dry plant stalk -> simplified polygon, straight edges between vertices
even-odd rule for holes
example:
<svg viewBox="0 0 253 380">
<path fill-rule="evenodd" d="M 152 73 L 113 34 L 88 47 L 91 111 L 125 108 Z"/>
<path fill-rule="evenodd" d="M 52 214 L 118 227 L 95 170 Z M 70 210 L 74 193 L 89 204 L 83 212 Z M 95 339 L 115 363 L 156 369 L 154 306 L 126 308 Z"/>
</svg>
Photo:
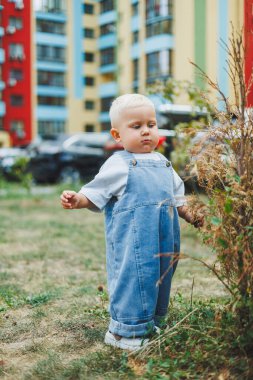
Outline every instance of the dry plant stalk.
<svg viewBox="0 0 253 380">
<path fill-rule="evenodd" d="M 233 30 L 229 48 L 226 44 L 225 46 L 228 56 L 228 73 L 231 80 L 235 99 L 233 102 L 224 95 L 218 84 L 212 81 L 204 72 L 200 70 L 205 80 L 218 94 L 224 104 L 224 111 L 215 110 L 215 116 L 218 126 L 208 125 L 205 142 L 201 141 L 192 148 L 191 153 L 193 159 L 191 165 L 192 173 L 197 176 L 198 183 L 204 188 L 210 202 L 205 206 L 206 222 L 201 231 L 205 243 L 212 247 L 217 254 L 217 263 L 216 270 L 218 275 L 234 295 L 237 301 L 238 310 L 243 310 L 243 317 L 245 321 L 253 320 L 253 111 L 246 106 L 247 95 L 252 88 L 252 79 L 246 83 L 244 73 L 245 52 L 242 34 L 236 36 Z M 193 209 L 197 210 L 203 206 L 197 197 L 191 201 Z"/>
</svg>

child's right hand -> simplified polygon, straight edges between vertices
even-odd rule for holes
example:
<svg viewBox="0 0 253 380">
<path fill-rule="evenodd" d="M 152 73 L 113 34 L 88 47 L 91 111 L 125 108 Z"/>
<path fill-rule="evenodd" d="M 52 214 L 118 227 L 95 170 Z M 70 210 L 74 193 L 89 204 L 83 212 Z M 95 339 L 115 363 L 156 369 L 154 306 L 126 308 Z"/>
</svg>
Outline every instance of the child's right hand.
<svg viewBox="0 0 253 380">
<path fill-rule="evenodd" d="M 76 191 L 64 190 L 66 191 L 63 191 L 60 197 L 61 201 L 61 204 L 64 209 L 73 209 L 77 208 L 79 202 L 79 198 L 78 193 L 74 192 Z"/>
</svg>

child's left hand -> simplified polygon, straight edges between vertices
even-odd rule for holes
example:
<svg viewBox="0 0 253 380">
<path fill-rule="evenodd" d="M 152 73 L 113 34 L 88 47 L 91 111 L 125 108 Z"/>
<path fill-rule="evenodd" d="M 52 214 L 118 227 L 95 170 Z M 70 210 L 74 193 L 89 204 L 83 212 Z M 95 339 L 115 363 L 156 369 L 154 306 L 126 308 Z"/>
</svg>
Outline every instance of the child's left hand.
<svg viewBox="0 0 253 380">
<path fill-rule="evenodd" d="M 196 228 L 198 228 L 203 227 L 204 223 L 204 214 L 200 213 L 198 213 L 192 220 L 192 222 L 189 222 Z"/>
<path fill-rule="evenodd" d="M 201 212 L 200 211 L 198 212 L 194 215 L 190 209 L 186 206 L 185 205 L 183 206 L 178 207 L 178 213 L 180 217 L 181 217 L 187 222 L 191 224 L 196 228 L 199 228 L 203 226 L 204 224 L 204 214 Z"/>
</svg>

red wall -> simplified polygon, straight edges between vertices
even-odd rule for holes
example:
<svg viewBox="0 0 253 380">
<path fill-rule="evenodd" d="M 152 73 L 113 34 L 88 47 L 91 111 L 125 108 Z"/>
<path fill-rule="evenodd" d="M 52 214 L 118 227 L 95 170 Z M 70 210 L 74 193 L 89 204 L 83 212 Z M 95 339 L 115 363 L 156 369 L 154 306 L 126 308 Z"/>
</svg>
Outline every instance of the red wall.
<svg viewBox="0 0 253 380">
<path fill-rule="evenodd" d="M 244 0 L 244 13 L 245 35 L 245 75 L 246 83 L 248 83 L 253 69 L 253 0 Z M 248 95 L 247 100 L 247 106 L 249 107 L 253 107 L 253 86 L 251 86 L 251 89 Z"/>
<path fill-rule="evenodd" d="M 24 8 L 21 10 L 15 9 L 15 3 L 2 0 L 1 4 L 3 5 L 2 16 L 2 25 L 5 31 L 5 33 L 2 39 L 2 45 L 5 52 L 5 61 L 2 66 L 2 80 L 7 84 L 3 92 L 3 100 L 6 105 L 6 114 L 3 119 L 3 123 L 4 129 L 10 132 L 13 145 L 25 145 L 31 141 L 32 133 L 32 128 L 31 89 L 31 7 L 31 0 L 24 0 Z M 12 43 L 21 43 L 24 47 L 24 60 L 11 60 L 9 56 L 9 45 Z M 23 19 L 23 27 L 21 30 L 17 30 L 12 34 L 8 34 L 6 30 L 9 23 L 9 16 L 15 16 Z M 19 81 L 12 87 L 8 84 L 9 78 L 9 73 L 11 68 L 21 69 L 23 72 L 23 80 Z M 10 130 L 10 122 L 17 120 L 24 121 L 24 134 L 23 138 L 18 137 L 16 132 Z M 12 106 L 10 103 L 10 95 L 22 95 L 24 99 L 22 106 Z"/>
</svg>

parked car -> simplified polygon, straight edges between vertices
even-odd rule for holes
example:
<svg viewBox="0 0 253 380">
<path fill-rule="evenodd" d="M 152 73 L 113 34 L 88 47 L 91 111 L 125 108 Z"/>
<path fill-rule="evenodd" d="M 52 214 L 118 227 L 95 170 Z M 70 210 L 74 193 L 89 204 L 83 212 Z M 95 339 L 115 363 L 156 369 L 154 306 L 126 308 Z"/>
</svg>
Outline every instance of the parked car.
<svg viewBox="0 0 253 380">
<path fill-rule="evenodd" d="M 36 182 L 42 183 L 55 182 L 77 182 L 94 175 L 106 159 L 104 147 L 106 143 L 110 138 L 109 132 L 104 132 L 98 133 L 92 132 L 88 133 L 79 133 L 72 135 L 60 135 L 56 138 L 51 140 L 47 140 L 32 144 L 27 148 L 30 153 L 30 160 L 28 168 Z"/>
<path fill-rule="evenodd" d="M 27 164 L 26 171 L 31 173 L 35 182 L 41 183 L 60 182 L 71 183 L 81 181 L 96 174 L 103 163 L 108 157 L 116 151 L 124 149 L 122 144 L 115 142 L 108 131 L 99 133 L 89 132 L 91 133 L 79 133 L 72 135 L 61 134 L 53 138 L 44 140 L 40 138 L 35 139 L 26 149 L 12 148 L 0 149 L 0 169 L 8 179 L 13 179 L 13 167 L 19 156 L 27 157 Z M 170 153 L 173 148 L 173 140 L 176 133 L 172 130 L 159 129 L 159 133 L 160 137 L 157 150 L 164 154 L 169 158 Z"/>
</svg>

